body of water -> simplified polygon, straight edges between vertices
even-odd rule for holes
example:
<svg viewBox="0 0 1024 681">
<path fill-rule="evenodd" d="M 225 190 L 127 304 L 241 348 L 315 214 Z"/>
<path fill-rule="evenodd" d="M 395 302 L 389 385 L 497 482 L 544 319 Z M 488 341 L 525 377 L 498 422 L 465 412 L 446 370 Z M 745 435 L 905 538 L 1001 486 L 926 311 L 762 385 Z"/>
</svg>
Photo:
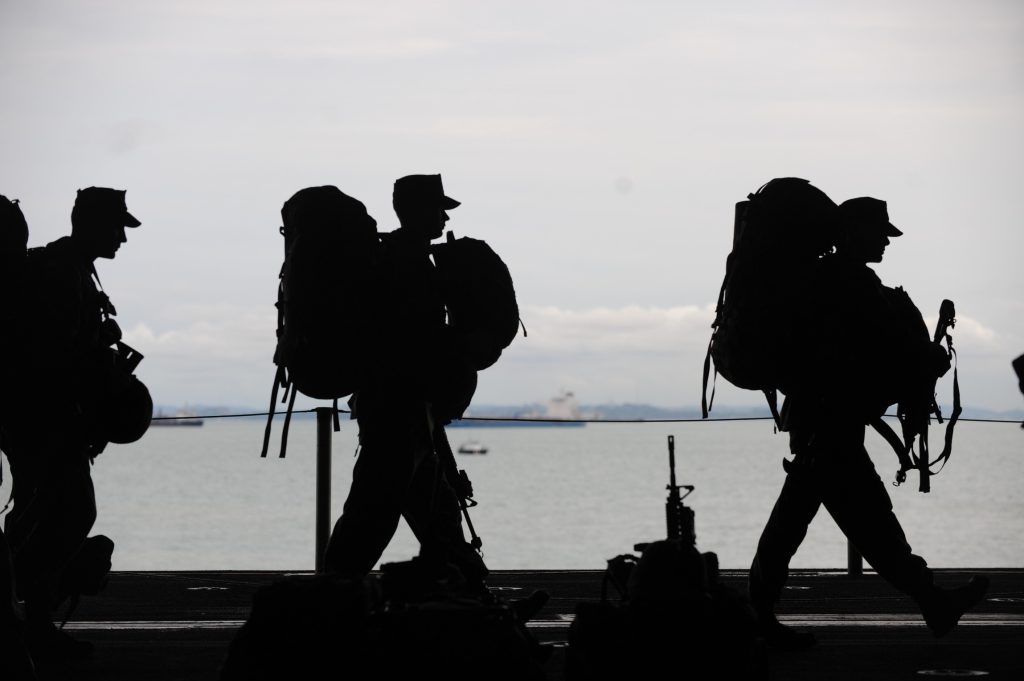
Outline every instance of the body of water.
<svg viewBox="0 0 1024 681">
<path fill-rule="evenodd" d="M 494 569 L 602 569 L 610 557 L 631 551 L 634 543 L 664 538 L 668 469 L 667 435 L 675 436 L 677 483 L 696 487 L 685 503 L 695 510 L 698 548 L 717 553 L 724 568 L 747 568 L 784 478 L 781 461 L 788 454 L 786 435 L 774 434 L 770 421 L 633 424 L 589 424 L 583 428 L 460 428 L 449 431 L 453 448 L 474 439 L 489 447 L 485 455 L 455 455 L 473 482 L 479 505 L 470 511 L 474 526 L 482 538 L 486 562 Z M 136 444 L 109 447 L 92 468 L 100 511 L 93 534 L 103 533 L 115 540 L 114 570 L 278 569 L 307 570 L 314 566 L 315 421 L 293 421 L 287 459 L 276 458 L 282 422 L 276 421 L 270 458 L 259 458 L 264 422 L 251 419 L 209 419 L 202 428 L 153 428 Z M 935 567 L 1024 567 L 1024 431 L 1016 424 L 960 423 L 957 428 L 953 459 L 933 481 L 931 494 L 918 493 L 916 473 L 890 494 L 913 549 Z M 840 568 L 846 565 L 846 540 L 823 508 L 792 565 L 798 568 Z M 349 486 L 356 447 L 356 423 L 342 420 L 342 431 L 333 435 L 332 523 L 340 512 Z M 884 481 L 892 481 L 897 465 L 889 446 L 869 430 L 868 446 Z M 406 560 L 417 553 L 418 544 L 404 523 L 381 561 Z M 934 425 L 931 440 L 941 441 L 941 426 Z M 2 492 L 6 498 L 11 480 L 6 474 Z"/>
</svg>

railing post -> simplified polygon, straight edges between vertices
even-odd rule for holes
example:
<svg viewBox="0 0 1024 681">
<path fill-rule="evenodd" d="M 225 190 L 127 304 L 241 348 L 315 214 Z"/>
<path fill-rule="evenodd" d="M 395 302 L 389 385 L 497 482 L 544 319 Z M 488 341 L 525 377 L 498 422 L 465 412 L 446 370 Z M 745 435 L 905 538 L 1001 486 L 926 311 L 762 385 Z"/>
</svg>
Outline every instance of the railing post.
<svg viewBox="0 0 1024 681">
<path fill-rule="evenodd" d="M 317 424 L 316 465 L 316 489 L 315 502 L 316 522 L 315 569 L 317 573 L 323 573 L 325 555 L 330 533 L 331 487 L 331 463 L 333 407 L 319 407 L 315 409 Z"/>
<path fill-rule="evenodd" d="M 848 575 L 855 576 L 859 576 L 863 574 L 863 561 L 861 555 L 852 542 L 848 540 L 847 543 L 847 567 Z"/>
</svg>

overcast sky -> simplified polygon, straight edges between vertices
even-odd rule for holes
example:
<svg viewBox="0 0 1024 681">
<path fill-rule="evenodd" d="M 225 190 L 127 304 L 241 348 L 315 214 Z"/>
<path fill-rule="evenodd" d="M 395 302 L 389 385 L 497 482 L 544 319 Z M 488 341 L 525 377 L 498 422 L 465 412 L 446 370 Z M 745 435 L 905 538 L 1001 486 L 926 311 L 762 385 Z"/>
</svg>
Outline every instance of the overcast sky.
<svg viewBox="0 0 1024 681">
<path fill-rule="evenodd" d="M 128 207 L 142 222 L 115 259 L 97 264 L 128 338 L 146 357 L 138 372 L 159 404 L 265 405 L 272 379 L 277 274 L 283 255 L 279 210 L 290 194 L 307 185 L 333 184 L 363 201 L 385 232 L 397 226 L 389 203 L 393 179 L 409 173 L 441 173 L 448 194 L 463 202 L 448 225 L 457 234 L 485 239 L 503 256 L 515 280 L 528 337 L 518 337 L 495 366 L 481 374 L 477 403 L 540 402 L 561 389 L 574 390 L 580 402 L 646 402 L 670 407 L 698 404 L 701 368 L 731 237 L 733 204 L 774 176 L 806 177 L 837 201 L 868 194 L 888 201 L 892 221 L 904 231 L 877 269 L 884 282 L 903 285 L 931 322 L 943 297 L 955 300 L 963 398 L 970 406 L 1012 410 L 1024 404 L 1009 362 L 1024 351 L 1024 220 L 1024 4 L 1007 1 L 706 2 L 270 1 L 6 0 L 0 6 L 0 193 L 21 200 L 36 246 L 67 234 L 75 189 L 92 185 L 127 189 Z M 719 382 L 719 403 L 751 404 L 760 396 Z"/>
</svg>

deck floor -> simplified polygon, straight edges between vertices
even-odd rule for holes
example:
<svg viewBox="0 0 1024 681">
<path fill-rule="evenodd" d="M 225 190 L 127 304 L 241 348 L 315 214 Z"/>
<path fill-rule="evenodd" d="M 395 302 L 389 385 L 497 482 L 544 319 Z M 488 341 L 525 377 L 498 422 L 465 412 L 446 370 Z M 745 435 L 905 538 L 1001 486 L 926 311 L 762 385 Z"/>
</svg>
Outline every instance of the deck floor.
<svg viewBox="0 0 1024 681">
<path fill-rule="evenodd" d="M 964 617 L 957 629 L 942 639 L 934 639 L 911 602 L 872 573 L 854 577 L 840 571 L 794 572 L 779 610 L 781 619 L 815 632 L 819 645 L 804 653 L 769 653 L 768 679 L 824 679 L 835 680 L 937 678 L 957 676 L 982 676 L 989 679 L 1024 679 L 1024 569 L 984 570 L 992 584 L 986 600 Z M 249 613 L 254 590 L 283 576 L 278 572 L 116 572 L 102 595 L 84 600 L 66 627 L 77 637 L 95 643 L 95 658 L 71 667 L 39 666 L 39 679 L 216 681 L 230 640 Z M 496 571 L 488 583 L 512 597 L 543 587 L 552 597 L 529 626 L 536 639 L 557 646 L 544 667 L 549 680 L 564 679 L 565 643 L 571 618 L 578 602 L 599 600 L 602 571 Z M 969 571 L 939 570 L 938 579 L 941 584 L 958 584 L 966 579 Z M 742 589 L 746 577 L 743 572 L 724 571 L 723 580 Z"/>
</svg>

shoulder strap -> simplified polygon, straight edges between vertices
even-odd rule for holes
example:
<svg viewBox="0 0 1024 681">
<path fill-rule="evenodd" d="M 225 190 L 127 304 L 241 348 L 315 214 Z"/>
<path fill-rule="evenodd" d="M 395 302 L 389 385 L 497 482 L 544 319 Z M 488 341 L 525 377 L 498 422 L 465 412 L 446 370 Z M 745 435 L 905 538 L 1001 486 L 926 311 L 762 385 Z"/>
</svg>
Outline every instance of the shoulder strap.
<svg viewBox="0 0 1024 681">
<path fill-rule="evenodd" d="M 906 472 L 915 467 L 909 456 L 909 448 L 895 431 L 880 417 L 872 421 L 870 425 L 880 434 L 892 448 L 896 455 L 900 465 L 894 485 L 898 486 L 904 482 L 906 478 Z"/>
</svg>

